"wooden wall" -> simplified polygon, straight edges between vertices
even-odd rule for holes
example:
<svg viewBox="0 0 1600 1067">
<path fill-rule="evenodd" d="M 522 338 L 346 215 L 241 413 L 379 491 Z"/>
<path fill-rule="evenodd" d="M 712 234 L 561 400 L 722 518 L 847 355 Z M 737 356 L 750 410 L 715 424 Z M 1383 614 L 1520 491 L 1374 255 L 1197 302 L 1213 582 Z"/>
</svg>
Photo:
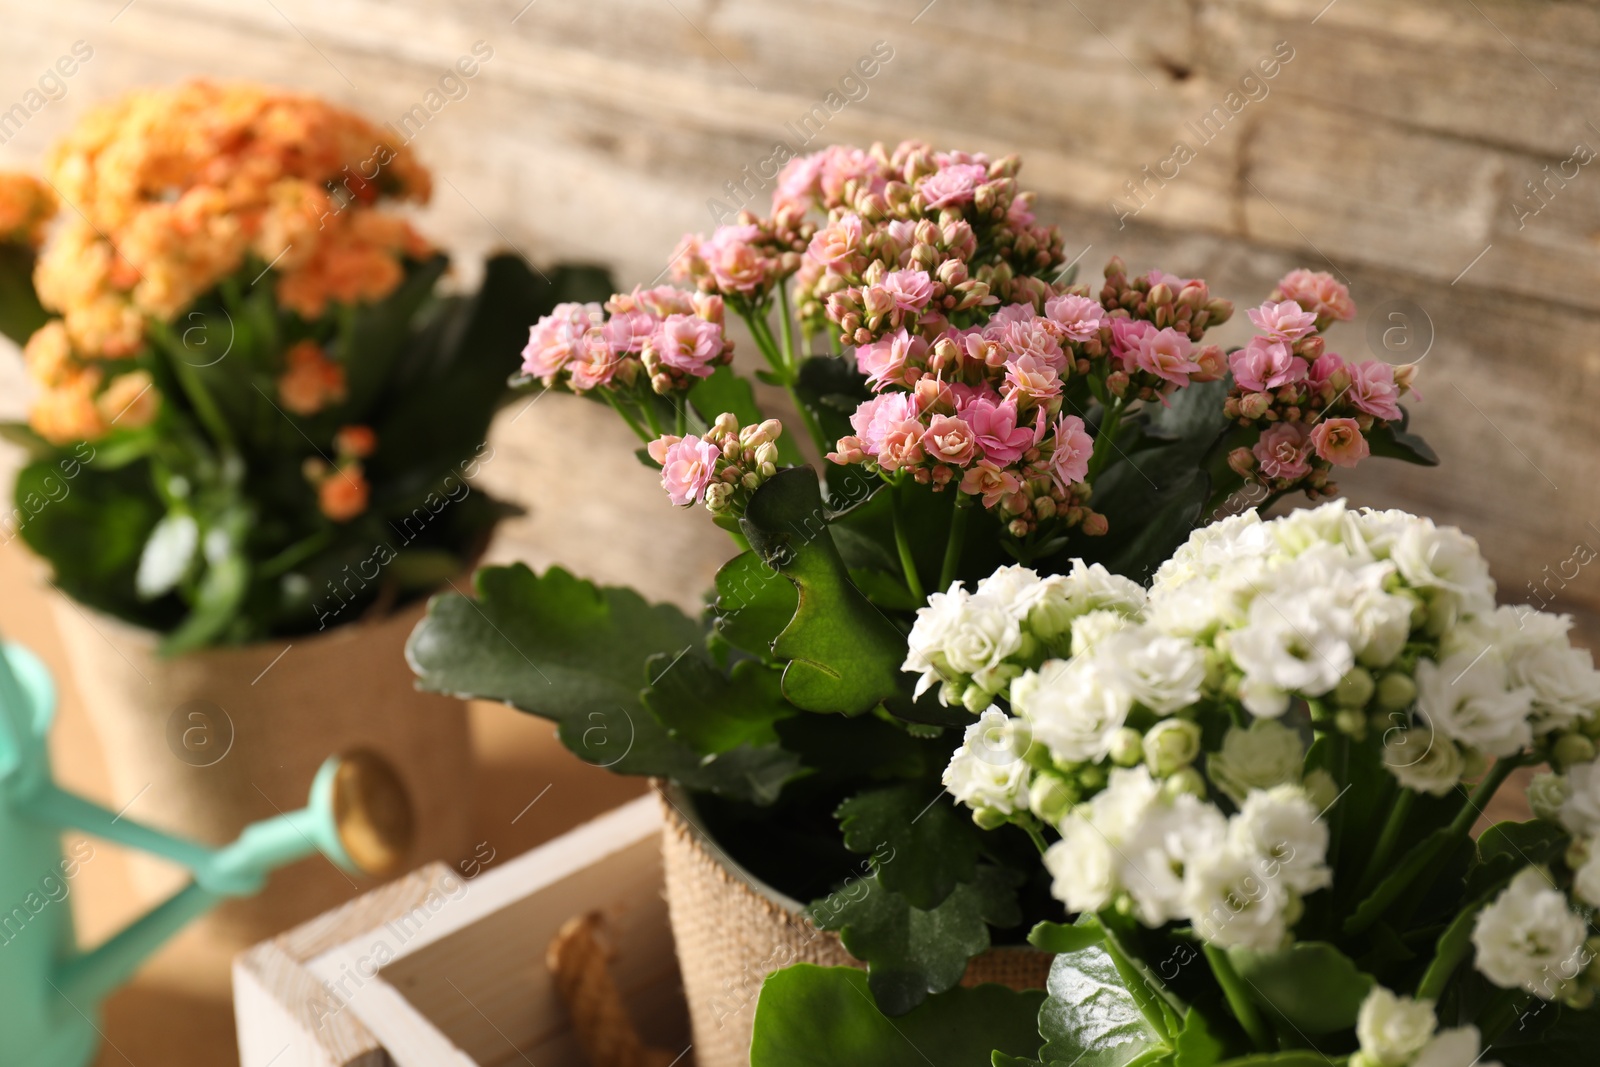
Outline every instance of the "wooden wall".
<svg viewBox="0 0 1600 1067">
<path fill-rule="evenodd" d="M 0 148 L 0 165 L 26 165 L 92 101 L 131 86 L 194 75 L 255 77 L 314 89 L 390 122 L 422 104 L 454 62 L 480 41 L 494 52 L 464 90 L 430 116 L 413 143 L 441 180 L 425 226 L 466 258 L 509 243 L 538 259 L 579 258 L 610 263 L 628 285 L 657 277 L 680 233 L 712 226 L 709 202 L 766 160 L 807 113 L 827 119 L 813 143 L 921 137 L 946 146 L 1024 153 L 1024 176 L 1092 279 L 1110 254 L 1208 280 L 1242 305 L 1259 299 L 1286 268 L 1306 264 L 1347 278 L 1364 316 L 1333 335 L 1345 355 L 1385 354 L 1383 338 L 1431 334 L 1414 422 L 1445 458 L 1437 471 L 1373 462 L 1346 483 L 1355 500 L 1404 507 L 1464 526 L 1487 546 L 1505 599 L 1527 599 L 1530 581 L 1600 637 L 1600 568 L 1578 565 L 1600 549 L 1600 159 L 1600 18 L 1593 3 L 1532 0 L 911 0 L 237 0 L 5 0 L 10 17 L 0 44 L 0 112 L 22 98 L 48 64 L 83 39 L 95 55 Z M 577 570 L 691 604 L 726 548 L 697 516 L 671 514 L 598 411 L 555 397 L 499 425 L 491 483 L 533 505 L 496 554 L 566 561 Z M 874 47 L 893 56 L 865 82 L 839 84 Z M 20 405 L 15 364 L 4 360 L 0 407 Z M 575 461 L 571 438 L 594 444 Z"/>
</svg>

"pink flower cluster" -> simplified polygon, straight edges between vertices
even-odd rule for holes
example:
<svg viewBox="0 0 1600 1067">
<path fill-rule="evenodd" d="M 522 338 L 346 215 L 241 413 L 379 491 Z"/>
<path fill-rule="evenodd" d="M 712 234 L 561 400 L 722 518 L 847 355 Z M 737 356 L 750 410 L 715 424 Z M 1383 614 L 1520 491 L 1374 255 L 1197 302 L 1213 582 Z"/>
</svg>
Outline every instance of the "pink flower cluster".
<svg viewBox="0 0 1600 1067">
<path fill-rule="evenodd" d="M 579 394 L 599 388 L 627 389 L 644 379 L 656 393 L 666 394 L 686 388 L 696 379 L 708 377 L 716 367 L 731 361 L 733 345 L 723 332 L 724 309 L 721 297 L 665 286 L 613 296 L 605 305 L 570 303 L 559 305 L 530 329 L 530 340 L 523 352 L 522 372 L 549 387 L 562 384 Z"/>
<path fill-rule="evenodd" d="M 1371 453 L 1367 435 L 1375 425 L 1403 418 L 1399 400 L 1411 390 L 1415 365 L 1396 367 L 1377 359 L 1351 363 L 1326 349 L 1321 331 L 1333 322 L 1354 319 L 1355 307 L 1346 288 L 1327 274 L 1296 270 L 1285 276 L 1267 302 L 1247 314 L 1259 334 L 1228 356 L 1234 382 L 1224 412 L 1242 425 L 1262 427 L 1254 447 L 1234 449 L 1228 462 L 1243 477 L 1278 492 L 1303 487 L 1311 497 L 1332 496 L 1337 487 L 1329 480 L 1333 467 L 1352 467 Z"/>
<path fill-rule="evenodd" d="M 674 505 L 687 507 L 702 502 L 716 516 L 741 515 L 751 493 L 776 473 L 777 449 L 775 443 L 783 429 L 776 419 L 741 428 L 735 415 L 724 412 L 703 436 L 664 435 L 647 444 L 648 455 L 661 467 L 661 483 Z"/>
<path fill-rule="evenodd" d="M 808 243 L 813 227 L 799 220 L 776 216 L 772 219 L 761 219 L 745 211 L 737 223 L 721 226 L 708 237 L 686 234 L 675 251 L 672 263 L 674 280 L 695 285 L 699 290 L 756 306 L 801 266 L 801 255 Z"/>
</svg>

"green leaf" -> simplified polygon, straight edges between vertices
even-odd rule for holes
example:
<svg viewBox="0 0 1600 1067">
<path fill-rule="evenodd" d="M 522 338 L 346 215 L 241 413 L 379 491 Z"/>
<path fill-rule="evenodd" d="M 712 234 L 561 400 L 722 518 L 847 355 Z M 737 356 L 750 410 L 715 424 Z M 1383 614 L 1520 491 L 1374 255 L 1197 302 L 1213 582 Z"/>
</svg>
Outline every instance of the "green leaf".
<svg viewBox="0 0 1600 1067">
<path fill-rule="evenodd" d="M 1390 872 L 1357 907 L 1345 923 L 1346 934 L 1364 929 L 1383 914 L 1393 902 L 1397 894 L 1404 891 L 1420 873 L 1436 864 L 1443 849 L 1456 839 L 1447 829 L 1438 829 L 1431 833 L 1399 859 Z"/>
<path fill-rule="evenodd" d="M 1049 996 L 1039 1014 L 1039 1032 L 1046 1039 L 1040 1055 L 1046 1061 L 1088 1067 L 1121 1067 L 1151 1049 L 1161 1049 L 1164 1045 L 1127 988 L 1114 962 L 1103 948 L 1097 945 L 1055 955 L 1048 983 Z"/>
<path fill-rule="evenodd" d="M 773 660 L 772 643 L 794 617 L 799 600 L 797 589 L 781 572 L 769 566 L 754 552 L 746 551 L 730 560 L 718 570 L 715 581 L 718 596 L 714 607 L 716 631 L 734 647 L 769 661 Z"/>
<path fill-rule="evenodd" d="M 981 834 L 971 820 L 960 813 L 949 796 L 940 790 L 930 799 L 927 786 L 907 784 L 861 793 L 841 803 L 837 812 L 847 849 L 873 856 L 878 879 L 886 889 L 901 894 L 913 907 L 925 910 L 935 908 L 946 899 L 958 884 L 972 880 L 982 843 Z"/>
<path fill-rule="evenodd" d="M 1075 925 L 1069 925 L 1046 921 L 1041 921 L 1033 928 L 1028 937 L 1028 943 L 1044 951 L 1052 953 L 1067 953 L 1080 951 L 1103 941 L 1104 933 L 1097 923 L 1085 922 Z"/>
<path fill-rule="evenodd" d="M 873 394 L 862 375 L 849 359 L 830 356 L 811 356 L 800 364 L 795 394 L 813 416 L 827 439 L 834 441 L 855 432 L 849 420 L 861 403 L 871 398 Z"/>
<path fill-rule="evenodd" d="M 1548 864 L 1565 853 L 1571 837 L 1558 823 L 1537 819 L 1526 822 L 1501 822 L 1488 827 L 1478 839 L 1476 857 L 1468 874 L 1465 893 L 1466 899 L 1476 899 L 1500 887 L 1525 866 Z"/>
<path fill-rule="evenodd" d="M 1273 953 L 1259 953 L 1238 946 L 1228 950 L 1228 959 L 1257 1001 L 1305 1033 L 1318 1035 L 1353 1028 L 1361 1003 L 1376 983 L 1374 977 L 1359 971 L 1354 962 L 1332 945 L 1322 942 L 1301 942 Z"/>
<path fill-rule="evenodd" d="M 959 884 L 938 907 L 928 910 L 913 908 L 905 897 L 882 886 L 879 875 L 860 880 L 810 906 L 808 914 L 822 929 L 837 930 L 846 949 L 868 963 L 868 983 L 881 1010 L 890 1015 L 901 1016 L 923 1002 L 929 994 L 947 991 L 960 982 L 970 958 L 990 948 L 989 926 L 1010 927 L 1021 921 L 1015 890 L 1018 879 L 1012 871 L 980 865 L 972 881 Z"/>
<path fill-rule="evenodd" d="M 644 693 L 644 703 L 676 738 L 701 753 L 720 754 L 744 745 L 776 745 L 778 741 L 773 724 L 798 712 L 781 698 L 779 673 L 750 659 L 737 663 L 729 676 L 692 652 L 676 656 L 661 653 L 651 659 L 646 667 L 653 680 Z"/>
<path fill-rule="evenodd" d="M 1210 1067 L 1220 1061 L 1224 1053 L 1224 1047 L 1210 1032 L 1203 1015 L 1191 1008 L 1185 1015 L 1182 1028 L 1174 1042 L 1173 1067 Z"/>
<path fill-rule="evenodd" d="M 710 425 L 720 414 L 727 412 L 736 414 L 742 426 L 760 423 L 765 417 L 756 402 L 750 382 L 737 374 L 729 364 L 718 367 L 709 377 L 699 381 L 687 394 L 688 401 L 706 424 Z M 798 466 L 804 462 L 796 439 L 786 426 L 777 441 L 779 466 Z"/>
<path fill-rule="evenodd" d="M 851 568 L 848 573 L 853 584 L 875 605 L 891 611 L 912 612 L 923 605 L 910 592 L 899 575 L 876 569 Z"/>
<path fill-rule="evenodd" d="M 24 345 L 31 335 L 48 320 L 49 316 L 40 303 L 33 286 L 35 255 L 33 249 L 23 244 L 3 243 L 0 247 L 0 332 L 19 346 Z"/>
<path fill-rule="evenodd" d="M 783 693 L 789 701 L 809 711 L 859 714 L 906 689 L 900 667 L 906 652 L 906 637 L 852 585 L 843 562 L 828 533 L 817 477 L 808 466 L 781 471 L 753 494 L 741 524 L 752 549 L 770 566 L 780 570 L 799 590 L 798 607 L 791 621 L 772 643 L 772 654 L 789 662 L 783 676 Z"/>
<path fill-rule="evenodd" d="M 1342 1067 L 1346 1061 L 1343 1057 L 1332 1058 L 1319 1052 L 1307 1050 L 1291 1050 L 1282 1052 L 1253 1054 L 1224 1061 L 1217 1067 Z"/>
<path fill-rule="evenodd" d="M 1410 412 L 1402 408 L 1402 417 L 1396 422 L 1386 423 L 1375 423 L 1367 435 L 1371 455 L 1398 459 L 1408 463 L 1426 466 L 1437 466 L 1440 462 L 1438 456 L 1421 436 L 1407 431 Z"/>
<path fill-rule="evenodd" d="M 773 973 L 765 980 L 756 1009 L 750 1055 L 750 1067 L 840 1067 L 845 1064 L 878 1067 L 977 1067 L 991 1057 L 1032 1057 L 1039 1044 L 1035 1021 L 1044 994 L 1040 991 L 1017 992 L 995 985 L 953 989 L 927 999 L 923 1004 L 892 1020 L 877 1010 L 868 992 L 868 978 L 856 969 L 798 964 Z"/>
</svg>

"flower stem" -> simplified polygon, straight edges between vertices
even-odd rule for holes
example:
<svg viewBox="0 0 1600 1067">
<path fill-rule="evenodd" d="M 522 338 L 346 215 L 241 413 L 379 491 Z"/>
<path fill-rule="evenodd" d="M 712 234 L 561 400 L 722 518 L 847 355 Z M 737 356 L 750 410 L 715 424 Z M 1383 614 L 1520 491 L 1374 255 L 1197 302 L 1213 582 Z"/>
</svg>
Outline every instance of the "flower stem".
<svg viewBox="0 0 1600 1067">
<path fill-rule="evenodd" d="M 1017 822 L 1030 837 L 1042 857 L 1047 851 L 1049 846 L 1037 824 L 1033 819 Z"/>
<path fill-rule="evenodd" d="M 1104 466 L 1115 441 L 1126 406 L 1124 400 L 1120 397 L 1114 399 L 1107 409 L 1096 432 L 1093 451 L 1089 460 L 1085 481 L 1092 485 L 1096 477 Z"/>
<path fill-rule="evenodd" d="M 602 386 L 598 391 L 609 404 L 644 443 L 649 444 L 654 438 L 624 406 L 620 400 L 611 389 Z"/>
<path fill-rule="evenodd" d="M 890 499 L 893 530 L 897 550 L 907 587 L 913 598 L 919 605 L 925 603 L 927 598 L 915 565 L 901 512 L 898 485 L 891 485 L 890 490 Z"/>
<path fill-rule="evenodd" d="M 1223 951 L 1207 943 L 1202 950 L 1216 978 L 1233 1013 L 1258 1051 L 1267 1052 L 1276 1049 L 1276 1043 L 1266 1029 L 1260 1015 L 1245 989 L 1241 980 Z"/>
<path fill-rule="evenodd" d="M 795 351 L 793 320 L 786 283 L 780 283 L 778 287 L 779 311 L 782 322 L 782 332 L 781 336 L 784 360 L 791 373 L 791 377 L 797 379 L 798 369 Z"/>
<path fill-rule="evenodd" d="M 1401 790 L 1391 809 L 1364 874 L 1359 884 L 1357 894 L 1358 899 L 1364 897 L 1379 881 L 1397 846 L 1416 793 L 1407 788 Z"/>
<path fill-rule="evenodd" d="M 957 489 L 949 535 L 939 577 L 938 591 L 947 591 L 955 578 L 963 548 L 971 499 Z"/>
</svg>

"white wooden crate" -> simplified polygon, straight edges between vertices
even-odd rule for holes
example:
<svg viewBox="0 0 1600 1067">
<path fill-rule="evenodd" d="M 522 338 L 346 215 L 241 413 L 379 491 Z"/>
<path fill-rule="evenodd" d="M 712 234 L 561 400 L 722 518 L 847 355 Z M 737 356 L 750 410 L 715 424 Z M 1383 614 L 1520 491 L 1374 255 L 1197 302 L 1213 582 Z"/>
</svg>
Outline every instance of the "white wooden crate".
<svg viewBox="0 0 1600 1067">
<path fill-rule="evenodd" d="M 437 862 L 245 952 L 233 963 L 234 994 L 242 1067 L 489 1067 L 530 1063 L 542 1067 L 580 1067 L 584 1062 L 545 963 L 546 949 L 561 925 L 573 916 L 598 910 L 605 916 L 608 941 L 616 950 L 611 970 L 643 1038 L 658 1047 L 687 1048 L 687 1025 L 662 886 L 659 812 L 654 797 L 642 797 L 471 880 Z"/>
</svg>

